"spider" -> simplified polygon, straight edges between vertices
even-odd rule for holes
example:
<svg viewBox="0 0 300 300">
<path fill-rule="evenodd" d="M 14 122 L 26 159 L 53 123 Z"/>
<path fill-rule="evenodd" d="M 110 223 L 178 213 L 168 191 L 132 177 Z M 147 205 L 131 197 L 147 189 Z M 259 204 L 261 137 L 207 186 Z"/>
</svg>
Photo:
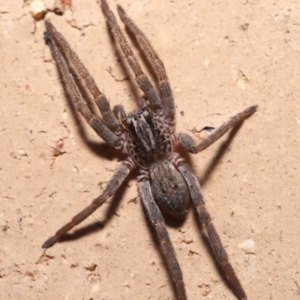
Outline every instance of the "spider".
<svg viewBox="0 0 300 300">
<path fill-rule="evenodd" d="M 257 110 L 257 105 L 252 106 L 237 114 L 197 144 L 189 135 L 180 133 L 175 134 L 175 105 L 173 95 L 164 65 L 144 34 L 127 15 L 121 6 L 117 6 L 118 13 L 126 28 L 135 38 L 151 63 L 158 78 L 158 92 L 143 71 L 136 57 L 127 41 L 106 1 L 102 0 L 101 7 L 109 27 L 115 40 L 121 49 L 135 76 L 136 82 L 145 95 L 138 100 L 139 110 L 127 115 L 122 105 L 116 105 L 112 110 L 106 97 L 100 92 L 91 76 L 76 54 L 62 35 L 55 28 L 49 20 L 45 20 L 46 31 L 44 35 L 46 42 L 49 46 L 63 80 L 66 90 L 78 112 L 101 138 L 108 144 L 128 156 L 125 159 L 109 181 L 102 194 L 61 228 L 41 246 L 46 249 L 54 245 L 59 239 L 89 216 L 117 191 L 133 169 L 139 169 L 137 178 L 139 191 L 146 214 L 157 236 L 163 257 L 166 263 L 177 299 L 183 300 L 187 299 L 182 272 L 168 234 L 162 212 L 177 219 L 184 219 L 187 213 L 190 199 L 195 207 L 198 218 L 205 229 L 217 262 L 224 274 L 226 280 L 236 297 L 241 300 L 247 300 L 245 292 L 230 262 L 204 202 L 204 197 L 199 182 L 188 164 L 179 153 L 180 148 L 190 153 L 195 154 L 210 146 L 233 127 L 240 124 Z M 102 118 L 92 114 L 82 96 L 74 78 L 72 72 L 79 76 L 93 97 L 100 111 Z"/>
</svg>

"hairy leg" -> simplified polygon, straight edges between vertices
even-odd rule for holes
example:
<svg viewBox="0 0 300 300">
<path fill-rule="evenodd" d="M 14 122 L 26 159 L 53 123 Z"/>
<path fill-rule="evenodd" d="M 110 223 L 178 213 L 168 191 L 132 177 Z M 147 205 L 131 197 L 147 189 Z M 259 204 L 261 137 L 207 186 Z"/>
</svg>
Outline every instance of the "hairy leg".
<svg viewBox="0 0 300 300">
<path fill-rule="evenodd" d="M 117 171 L 115 172 L 113 176 L 108 183 L 103 193 L 98 197 L 88 206 L 78 214 L 72 218 L 72 220 L 59 229 L 55 234 L 55 235 L 46 240 L 42 246 L 44 248 L 48 248 L 54 245 L 60 238 L 77 225 L 79 224 L 89 216 L 97 209 L 110 197 L 115 193 L 127 177 L 130 172 L 133 169 L 134 165 L 130 157 L 124 161 Z"/>
<path fill-rule="evenodd" d="M 106 1 L 105 0 L 101 0 L 101 7 L 114 38 L 121 48 L 131 68 L 135 75 L 137 83 L 140 88 L 146 95 L 155 114 L 161 114 L 162 110 L 162 105 L 161 100 L 157 92 L 147 76 L 143 71 L 138 61 L 126 39 L 125 36 L 118 25 L 114 15 L 110 9 Z"/>
<path fill-rule="evenodd" d="M 132 33 L 139 43 L 155 70 L 158 77 L 158 82 L 161 94 L 164 107 L 164 113 L 166 120 L 170 122 L 174 122 L 175 114 L 175 106 L 174 99 L 172 91 L 168 77 L 163 63 L 151 45 L 147 38 L 144 34 L 127 15 L 125 11 L 122 7 L 118 5 L 117 8 L 121 19 L 124 23 L 127 29 Z"/>
<path fill-rule="evenodd" d="M 215 142 L 231 129 L 242 122 L 256 112 L 258 107 L 259 106 L 255 105 L 248 108 L 242 112 L 237 114 L 224 124 L 220 127 L 214 131 L 206 138 L 201 141 L 197 144 L 188 134 L 179 133 L 177 137 L 178 143 L 187 151 L 191 153 L 195 154 L 202 151 L 208 147 Z"/>
<path fill-rule="evenodd" d="M 196 177 L 190 169 L 189 165 L 182 160 L 177 164 L 178 169 L 184 178 L 187 184 L 190 191 L 192 201 L 195 207 L 200 221 L 203 225 L 207 232 L 210 243 L 215 255 L 217 261 L 223 271 L 230 286 L 232 290 L 239 300 L 247 300 L 247 297 L 241 284 L 234 270 L 229 261 L 229 259 L 225 249 L 215 228 L 212 222 L 212 219 L 210 215 L 205 206 L 204 197 L 199 183 Z"/>
<path fill-rule="evenodd" d="M 110 130 L 103 122 L 99 117 L 92 114 L 82 96 L 76 84 L 67 62 L 60 49 L 57 45 L 54 36 L 58 35 L 54 27 L 50 22 L 51 21 L 46 20 L 45 22 L 47 30 L 45 33 L 45 40 L 49 46 L 60 73 L 66 89 L 71 99 L 75 106 L 77 111 L 83 116 L 88 123 L 102 139 L 112 146 L 118 149 L 121 148 L 123 143 L 121 138 Z"/>
<path fill-rule="evenodd" d="M 162 251 L 165 260 L 175 289 L 178 300 L 187 300 L 183 279 L 182 272 L 176 257 L 176 255 L 168 234 L 164 220 L 162 215 L 157 205 L 154 200 L 151 190 L 150 182 L 142 176 L 139 176 L 139 188 L 142 201 L 146 211 L 148 217 L 157 235 Z"/>
<path fill-rule="evenodd" d="M 52 24 L 48 20 L 46 23 L 47 31 L 51 34 L 51 38 L 53 39 L 58 46 L 61 52 L 68 60 L 73 66 L 75 70 L 81 78 L 85 85 L 92 95 L 108 128 L 113 131 L 120 131 L 121 127 L 118 121 L 115 117 L 111 109 L 108 101 L 104 94 L 103 95 L 96 85 L 94 80 L 75 52 L 72 49 L 62 34 L 58 32 Z"/>
</svg>

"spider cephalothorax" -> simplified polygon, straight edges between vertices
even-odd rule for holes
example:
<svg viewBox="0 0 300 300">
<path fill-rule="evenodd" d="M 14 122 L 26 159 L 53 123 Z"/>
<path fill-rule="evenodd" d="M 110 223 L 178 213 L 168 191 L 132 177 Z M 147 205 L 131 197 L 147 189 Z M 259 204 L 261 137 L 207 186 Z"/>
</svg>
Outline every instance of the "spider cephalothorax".
<svg viewBox="0 0 300 300">
<path fill-rule="evenodd" d="M 171 155 L 172 151 L 172 140 L 170 135 L 167 131 L 163 125 L 153 118 L 153 113 L 149 110 L 144 110 L 134 113 L 128 115 L 127 122 L 127 127 L 129 132 L 130 138 L 128 142 L 128 151 L 135 162 L 139 165 L 143 167 L 149 167 L 152 163 L 160 161 L 167 158 Z"/>
<path fill-rule="evenodd" d="M 159 91 L 156 90 L 142 69 L 123 33 L 117 23 L 105 0 L 101 0 L 101 6 L 114 38 L 119 45 L 135 76 L 137 84 L 145 95 L 138 100 L 139 110 L 126 116 L 123 106 L 118 105 L 112 110 L 107 99 L 99 90 L 90 74 L 64 38 L 47 19 L 45 23 L 47 30 L 45 34 L 45 39 L 50 48 L 64 82 L 65 87 L 77 110 L 101 138 L 112 147 L 128 155 L 109 181 L 103 193 L 81 212 L 76 215 L 43 244 L 43 248 L 48 248 L 52 246 L 65 234 L 88 217 L 110 197 L 115 193 L 134 168 L 139 169 L 137 179 L 140 194 L 145 211 L 156 234 L 173 283 L 176 296 L 178 300 L 183 300 L 187 299 L 182 273 L 169 237 L 161 210 L 176 218 L 184 218 L 187 212 L 189 200 L 193 203 L 201 223 L 205 229 L 217 262 L 224 273 L 227 282 L 238 299 L 243 300 L 248 299 L 229 261 L 225 250 L 215 228 L 212 223 L 212 219 L 206 209 L 200 184 L 187 163 L 176 151 L 178 145 L 190 153 L 197 153 L 208 147 L 233 127 L 239 124 L 255 112 L 258 106 L 252 106 L 236 115 L 197 144 L 188 134 L 174 134 L 175 114 L 175 105 L 171 87 L 164 66 L 148 40 L 142 32 L 126 14 L 122 8 L 118 5 L 118 12 L 127 29 L 133 34 L 153 66 L 158 78 Z M 100 111 L 102 118 L 92 114 L 81 94 L 73 77 L 72 70 L 79 76 L 93 97 Z"/>
</svg>

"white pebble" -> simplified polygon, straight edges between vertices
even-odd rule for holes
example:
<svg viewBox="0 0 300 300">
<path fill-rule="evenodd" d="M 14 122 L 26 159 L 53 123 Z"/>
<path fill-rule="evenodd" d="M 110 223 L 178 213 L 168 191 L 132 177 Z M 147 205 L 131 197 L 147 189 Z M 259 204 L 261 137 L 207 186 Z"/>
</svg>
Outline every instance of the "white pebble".
<svg viewBox="0 0 300 300">
<path fill-rule="evenodd" d="M 239 244 L 239 248 L 240 248 L 248 254 L 255 254 L 256 247 L 255 246 L 255 242 L 251 239 L 249 239 Z"/>
</svg>

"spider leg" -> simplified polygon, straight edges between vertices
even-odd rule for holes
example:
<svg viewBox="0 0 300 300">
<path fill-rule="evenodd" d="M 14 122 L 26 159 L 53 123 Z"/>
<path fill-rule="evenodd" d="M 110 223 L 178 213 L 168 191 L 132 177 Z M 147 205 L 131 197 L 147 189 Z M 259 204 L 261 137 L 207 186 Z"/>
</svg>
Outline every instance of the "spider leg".
<svg viewBox="0 0 300 300">
<path fill-rule="evenodd" d="M 101 0 L 101 7 L 114 38 L 117 42 L 121 48 L 131 68 L 135 75 L 137 84 L 147 97 L 150 103 L 151 107 L 156 114 L 161 114 L 162 110 L 162 105 L 160 97 L 147 76 L 143 71 L 138 61 L 126 39 L 125 36 L 118 25 L 113 12 L 109 8 L 108 4 L 105 0 Z"/>
<path fill-rule="evenodd" d="M 55 234 L 55 235 L 51 237 L 43 243 L 42 248 L 48 248 L 54 245 L 60 238 L 77 225 L 79 224 L 89 216 L 97 209 L 110 197 L 115 193 L 127 177 L 132 169 L 133 169 L 135 165 L 131 158 L 127 158 L 121 165 L 111 178 L 102 194 L 98 197 L 88 206 L 79 213 L 72 218 L 70 222 L 61 227 Z"/>
<path fill-rule="evenodd" d="M 167 120 L 174 123 L 175 111 L 175 105 L 172 91 L 168 77 L 163 63 L 151 45 L 149 41 L 145 35 L 127 15 L 124 9 L 119 5 L 117 5 L 118 12 L 122 21 L 123 21 L 127 29 L 132 33 L 139 43 L 144 51 L 146 55 L 152 64 L 158 77 L 159 82 L 158 82 L 160 90 L 162 97 L 164 109 L 164 114 Z"/>
<path fill-rule="evenodd" d="M 153 197 L 149 180 L 139 179 L 139 189 L 142 201 L 146 211 L 146 213 L 156 233 L 165 259 L 167 263 L 168 270 L 174 285 L 178 299 L 179 300 L 187 300 L 183 279 L 182 272 L 176 257 L 176 255 L 168 234 L 164 220 L 162 215 Z"/>
<path fill-rule="evenodd" d="M 202 151 L 208 147 L 224 135 L 228 131 L 237 125 L 241 123 L 246 119 L 256 112 L 258 106 L 254 105 L 246 109 L 242 112 L 237 114 L 224 124 L 217 129 L 211 134 L 206 138 L 204 138 L 197 146 L 195 141 L 187 134 L 179 133 L 177 138 L 180 145 L 187 151 L 191 153 L 195 154 Z"/>
<path fill-rule="evenodd" d="M 46 21 L 46 27 L 51 36 L 57 44 L 64 55 L 72 64 L 79 75 L 83 81 L 85 85 L 92 95 L 99 109 L 104 120 L 107 125 L 107 127 L 113 131 L 120 131 L 121 127 L 119 121 L 115 117 L 111 109 L 108 101 L 104 94 L 99 90 L 93 78 L 90 74 L 77 55 L 72 49 L 62 34 L 58 32 L 52 24 L 48 21 Z"/>
<path fill-rule="evenodd" d="M 83 116 L 88 123 L 102 139 L 115 148 L 120 148 L 122 145 L 122 139 L 110 130 L 115 129 L 119 126 L 119 122 L 109 121 L 114 119 L 108 116 L 113 115 L 108 103 L 109 102 L 101 101 L 106 98 L 100 97 L 98 102 L 101 103 L 102 112 L 110 129 L 109 129 L 99 117 L 92 114 L 82 96 L 75 82 L 63 53 L 64 53 L 67 58 L 70 54 L 70 61 L 73 56 L 73 64 L 79 63 L 75 66 L 79 68 L 82 64 L 76 54 L 72 51 L 67 43 L 64 39 L 61 34 L 58 33 L 53 25 L 47 19 L 45 22 L 47 30 L 45 34 L 45 39 L 48 44 L 61 75 L 67 91 L 78 112 Z M 91 79 L 88 72 L 85 77 L 85 82 L 88 82 L 88 78 Z M 82 70 L 78 73 L 85 74 Z M 74 58 L 76 56 L 77 62 Z"/>
<path fill-rule="evenodd" d="M 190 169 L 189 165 L 185 162 L 181 161 L 177 167 L 180 172 L 186 181 L 190 192 L 192 201 L 196 208 L 197 213 L 199 217 L 201 224 L 203 224 L 206 230 L 211 245 L 218 263 L 224 272 L 227 280 L 232 289 L 232 290 L 239 300 L 247 300 L 247 297 L 241 284 L 235 273 L 235 272 L 229 261 L 227 253 L 213 224 L 212 219 L 210 215 L 205 206 L 204 197 L 199 183 L 196 177 Z"/>
</svg>

